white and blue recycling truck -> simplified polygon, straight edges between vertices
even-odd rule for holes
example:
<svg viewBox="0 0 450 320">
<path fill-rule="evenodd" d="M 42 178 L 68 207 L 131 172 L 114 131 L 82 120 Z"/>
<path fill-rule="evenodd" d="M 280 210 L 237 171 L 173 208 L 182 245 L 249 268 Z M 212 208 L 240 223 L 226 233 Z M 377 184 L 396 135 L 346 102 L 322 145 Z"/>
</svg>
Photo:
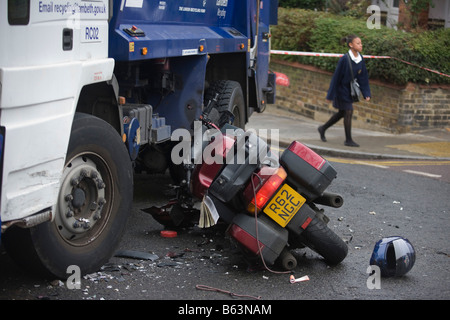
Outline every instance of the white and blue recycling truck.
<svg viewBox="0 0 450 320">
<path fill-rule="evenodd" d="M 133 173 L 136 168 L 149 172 L 162 172 L 172 167 L 169 155 L 174 143 L 170 133 L 179 128 L 190 130 L 211 97 L 217 97 L 219 113 L 227 110 L 233 113 L 234 125 L 243 126 L 253 112 L 262 112 L 267 103 L 273 103 L 275 95 L 275 75 L 269 71 L 269 25 L 276 24 L 278 0 L 88 0 L 0 0 L 0 196 L 1 241 L 11 257 L 20 264 L 56 277 L 67 278 L 67 266 L 77 265 L 83 274 L 95 271 L 113 255 L 123 233 L 133 198 Z"/>
</svg>

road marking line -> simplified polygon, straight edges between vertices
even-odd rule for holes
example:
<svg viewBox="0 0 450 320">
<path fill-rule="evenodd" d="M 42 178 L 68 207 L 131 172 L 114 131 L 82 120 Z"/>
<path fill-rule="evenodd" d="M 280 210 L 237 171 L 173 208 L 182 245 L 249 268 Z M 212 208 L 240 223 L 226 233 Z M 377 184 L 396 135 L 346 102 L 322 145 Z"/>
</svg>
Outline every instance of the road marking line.
<svg viewBox="0 0 450 320">
<path fill-rule="evenodd" d="M 400 150 L 416 153 L 432 156 L 439 157 L 450 157 L 450 142 L 445 142 L 431 142 L 421 143 L 407 144 L 393 145 L 389 145 L 386 147 L 394 148 Z"/>
<path fill-rule="evenodd" d="M 418 165 L 422 166 L 437 165 L 448 165 L 450 161 L 432 161 L 428 162 L 426 161 L 395 161 L 364 161 L 349 159 L 344 159 L 329 157 L 327 161 L 333 162 L 349 164 L 357 164 L 361 165 L 372 166 L 384 169 L 388 169 L 391 167 Z M 433 174 L 425 172 L 412 170 L 407 170 L 403 170 L 403 172 L 427 177 L 441 179 L 442 175 Z M 389 164 L 389 166 L 385 166 L 385 164 Z"/>
<path fill-rule="evenodd" d="M 386 166 L 382 165 L 369 162 L 361 161 L 355 161 L 355 164 L 359 164 L 369 166 L 380 168 L 387 169 L 390 167 L 388 166 Z"/>
<path fill-rule="evenodd" d="M 432 166 L 449 165 L 450 161 L 441 161 L 443 160 L 433 161 L 427 160 L 421 161 L 411 160 L 408 160 L 404 161 L 381 161 L 378 163 L 385 164 L 391 166 Z"/>
<path fill-rule="evenodd" d="M 325 157 L 328 161 L 332 162 L 348 164 L 354 164 L 355 162 L 355 160 L 349 159 L 338 158 L 330 157 Z"/>
<path fill-rule="evenodd" d="M 450 161 L 446 160 L 366 160 L 366 161 L 351 159 L 346 159 L 330 157 L 326 157 L 327 160 L 331 162 L 343 163 L 352 164 L 357 164 L 378 165 L 390 167 L 397 166 L 432 166 L 449 165 Z"/>
<path fill-rule="evenodd" d="M 403 172 L 419 175 L 433 178 L 442 178 L 442 175 L 431 174 L 429 173 L 419 171 L 409 170 L 403 170 Z"/>
</svg>

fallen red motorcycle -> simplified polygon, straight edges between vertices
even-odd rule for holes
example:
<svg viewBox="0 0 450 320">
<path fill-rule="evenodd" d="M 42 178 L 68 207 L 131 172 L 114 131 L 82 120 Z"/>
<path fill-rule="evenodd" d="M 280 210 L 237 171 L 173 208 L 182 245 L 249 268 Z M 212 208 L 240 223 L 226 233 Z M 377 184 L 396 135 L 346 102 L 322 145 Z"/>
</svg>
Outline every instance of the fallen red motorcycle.
<svg viewBox="0 0 450 320">
<path fill-rule="evenodd" d="M 340 207 L 343 203 L 342 196 L 325 191 L 337 174 L 335 170 L 328 161 L 306 146 L 297 141 L 292 142 L 278 157 L 272 153 L 268 144 L 254 133 L 226 124 L 219 128 L 204 116 L 202 120 L 202 134 L 208 136 L 200 142 L 193 143 L 191 153 L 177 167 L 177 197 L 163 208 L 151 208 L 146 211 L 151 213 L 155 219 L 167 226 L 181 226 L 186 220 L 186 216 L 199 211 L 198 227 L 203 228 L 211 227 L 220 221 L 227 224 L 227 232 L 249 259 L 260 259 L 266 266 L 278 263 L 286 270 L 293 270 L 297 265 L 297 261 L 290 250 L 307 246 L 318 253 L 330 264 L 338 264 L 346 257 L 348 249 L 346 243 L 326 225 L 329 220 L 324 213 L 317 205 Z"/>
</svg>

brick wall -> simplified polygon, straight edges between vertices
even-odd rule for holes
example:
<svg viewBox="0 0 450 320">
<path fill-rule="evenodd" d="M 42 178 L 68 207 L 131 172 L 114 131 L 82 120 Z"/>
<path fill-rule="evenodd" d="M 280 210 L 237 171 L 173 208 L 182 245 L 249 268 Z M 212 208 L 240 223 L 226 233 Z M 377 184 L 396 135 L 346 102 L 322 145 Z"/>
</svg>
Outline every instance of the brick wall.
<svg viewBox="0 0 450 320">
<path fill-rule="evenodd" d="M 363 101 L 354 104 L 354 111 L 353 126 L 361 128 L 399 133 L 420 131 L 425 129 L 429 129 L 450 127 L 450 85 L 431 86 L 419 85 L 410 83 L 405 86 L 398 86 L 386 84 L 378 81 L 370 80 L 372 98 L 370 102 Z M 333 74 L 310 66 L 278 60 L 272 60 L 270 69 L 286 74 L 291 82 L 289 87 L 277 86 L 277 95 L 276 106 L 287 109 L 318 121 L 326 121 L 335 110 L 325 98 Z"/>
</svg>

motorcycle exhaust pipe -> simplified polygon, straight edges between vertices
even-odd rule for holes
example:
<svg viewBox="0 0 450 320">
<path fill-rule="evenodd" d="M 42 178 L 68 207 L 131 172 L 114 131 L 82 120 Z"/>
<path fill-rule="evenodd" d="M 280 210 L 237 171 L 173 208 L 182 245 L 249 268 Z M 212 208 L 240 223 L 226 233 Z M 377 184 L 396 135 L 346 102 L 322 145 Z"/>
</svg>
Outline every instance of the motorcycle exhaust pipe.
<svg viewBox="0 0 450 320">
<path fill-rule="evenodd" d="M 286 270 L 293 270 L 297 265 L 297 261 L 295 257 L 285 248 L 284 248 L 279 257 L 279 263 L 282 265 L 280 266 Z"/>
<path fill-rule="evenodd" d="M 325 192 L 319 197 L 312 201 L 317 204 L 320 204 L 332 207 L 337 208 L 341 207 L 343 204 L 343 197 L 337 194 L 326 192 Z"/>
</svg>

